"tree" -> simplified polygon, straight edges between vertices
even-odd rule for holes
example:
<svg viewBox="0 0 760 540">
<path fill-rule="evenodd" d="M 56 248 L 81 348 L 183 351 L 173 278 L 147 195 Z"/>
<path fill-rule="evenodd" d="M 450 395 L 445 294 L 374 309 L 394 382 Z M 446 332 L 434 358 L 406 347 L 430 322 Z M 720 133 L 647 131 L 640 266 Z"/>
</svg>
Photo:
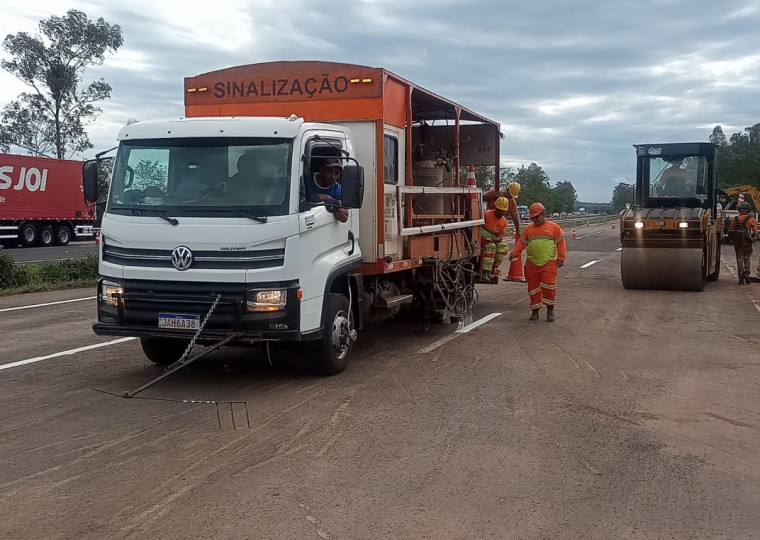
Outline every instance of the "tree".
<svg viewBox="0 0 760 540">
<path fill-rule="evenodd" d="M 724 146 L 718 146 L 718 169 L 719 187 L 729 187 L 743 185 L 752 185 L 760 189 L 760 123 L 746 128 L 743 132 L 735 132 Z M 713 133 L 721 126 L 716 126 Z M 710 141 L 715 142 L 712 136 Z"/>
<path fill-rule="evenodd" d="M 25 32 L 7 35 L 2 46 L 13 57 L 10 61 L 2 60 L 2 68 L 13 74 L 32 89 L 4 108 L 0 122 L 0 148 L 7 152 L 12 146 L 20 148 L 33 155 L 54 155 L 60 159 L 93 147 L 83 128 L 102 111 L 94 103 L 110 98 L 111 86 L 102 79 L 93 82 L 84 88 L 79 88 L 86 66 L 102 64 L 106 52 L 116 52 L 124 42 L 119 25 L 110 25 L 100 18 L 93 24 L 82 11 L 71 10 L 63 17 L 52 17 L 39 23 L 40 33 L 34 37 Z"/>
<path fill-rule="evenodd" d="M 552 198 L 553 206 L 551 210 L 553 212 L 570 212 L 574 211 L 577 200 L 577 195 L 573 185 L 568 180 L 563 182 L 558 182 L 554 188 L 552 188 Z"/>
<path fill-rule="evenodd" d="M 725 147 L 728 143 L 725 134 L 724 134 L 720 125 L 716 125 L 709 139 L 710 141 L 720 148 L 721 147 Z"/>
<path fill-rule="evenodd" d="M 634 184 L 619 183 L 614 189 L 613 192 L 611 204 L 611 210 L 616 213 L 618 213 L 626 207 L 626 203 L 630 203 L 632 205 L 634 201 Z"/>
<path fill-rule="evenodd" d="M 138 162 L 134 170 L 134 188 L 139 189 L 144 189 L 150 186 L 156 186 L 165 188 L 167 184 L 168 170 L 167 166 L 157 161 L 151 161 L 142 159 Z"/>
</svg>

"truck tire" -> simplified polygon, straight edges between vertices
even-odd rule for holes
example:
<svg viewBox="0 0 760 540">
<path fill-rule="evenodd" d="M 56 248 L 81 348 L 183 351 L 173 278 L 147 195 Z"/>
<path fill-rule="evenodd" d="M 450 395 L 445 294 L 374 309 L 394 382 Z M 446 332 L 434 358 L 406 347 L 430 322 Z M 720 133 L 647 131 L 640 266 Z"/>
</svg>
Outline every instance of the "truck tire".
<svg viewBox="0 0 760 540">
<path fill-rule="evenodd" d="M 354 319 L 352 313 L 349 320 L 349 301 L 345 295 L 337 293 L 331 293 L 326 296 L 325 321 L 322 339 L 317 346 L 312 349 L 312 365 L 318 373 L 329 376 L 337 374 L 345 370 L 353 345 L 349 332 L 349 328 L 353 328 Z"/>
<path fill-rule="evenodd" d="M 48 226 L 42 226 L 39 230 L 38 238 L 38 242 L 39 246 L 44 247 L 49 247 L 53 245 L 54 241 L 54 235 L 52 227 Z"/>
<path fill-rule="evenodd" d="M 19 229 L 19 239 L 23 246 L 28 247 L 34 246 L 36 243 L 38 238 L 38 234 L 37 229 L 33 223 L 24 223 Z"/>
<path fill-rule="evenodd" d="M 158 365 L 165 366 L 171 365 L 182 357 L 190 341 L 183 339 L 159 338 L 140 338 L 142 348 L 145 355 L 150 361 Z"/>
<path fill-rule="evenodd" d="M 54 241 L 56 245 L 61 246 L 66 246 L 70 242 L 72 234 L 71 231 L 67 225 L 59 225 L 55 230 L 55 236 Z"/>
</svg>

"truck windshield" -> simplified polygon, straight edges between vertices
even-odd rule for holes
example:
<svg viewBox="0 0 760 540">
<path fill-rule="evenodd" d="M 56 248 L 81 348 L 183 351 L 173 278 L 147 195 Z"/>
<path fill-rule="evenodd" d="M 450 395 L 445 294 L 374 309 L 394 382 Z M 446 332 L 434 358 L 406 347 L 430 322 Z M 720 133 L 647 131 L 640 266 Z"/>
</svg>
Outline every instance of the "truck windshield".
<svg viewBox="0 0 760 540">
<path fill-rule="evenodd" d="M 707 196 L 708 179 L 707 162 L 705 156 L 666 156 L 648 157 L 649 165 L 648 169 L 650 197 L 665 198 L 699 198 L 703 203 Z"/>
<path fill-rule="evenodd" d="M 230 208 L 261 216 L 284 215 L 288 213 L 289 204 L 292 139 L 232 139 L 206 139 L 195 138 L 131 141 L 122 141 L 116 158 L 107 211 L 134 215 L 135 210 L 147 208 L 165 209 L 168 216 L 193 216 L 220 215 L 217 210 Z"/>
</svg>

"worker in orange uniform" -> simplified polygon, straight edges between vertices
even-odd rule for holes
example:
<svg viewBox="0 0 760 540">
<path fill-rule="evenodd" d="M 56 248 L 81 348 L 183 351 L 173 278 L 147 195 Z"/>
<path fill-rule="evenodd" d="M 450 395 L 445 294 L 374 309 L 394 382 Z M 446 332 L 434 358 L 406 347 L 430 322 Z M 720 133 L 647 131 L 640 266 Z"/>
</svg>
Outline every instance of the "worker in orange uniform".
<svg viewBox="0 0 760 540">
<path fill-rule="evenodd" d="M 543 304 L 547 306 L 547 321 L 554 322 L 554 307 L 556 303 L 557 272 L 564 264 L 566 253 L 566 244 L 561 227 L 555 223 L 547 221 L 545 207 L 537 201 L 530 206 L 529 213 L 532 223 L 526 227 L 509 256 L 510 261 L 516 260 L 520 258 L 522 250 L 527 247 L 527 259 L 524 269 L 530 300 L 531 315 L 529 320 L 538 320 L 540 310 Z"/>
<path fill-rule="evenodd" d="M 491 282 L 492 276 L 499 276 L 498 268 L 509 251 L 509 247 L 504 240 L 508 226 L 506 218 L 504 217 L 509 207 L 509 202 L 507 198 L 503 197 L 498 197 L 495 202 L 495 208 L 491 210 L 486 210 L 484 217 L 485 225 L 480 227 L 481 245 L 483 249 L 483 279 Z"/>
<path fill-rule="evenodd" d="M 502 190 L 492 189 L 486 192 L 483 196 L 483 200 L 486 204 L 487 211 L 495 209 L 495 203 L 498 198 L 507 198 L 509 206 L 506 212 L 510 216 L 514 226 L 516 239 L 520 234 L 519 216 L 516 199 L 520 190 L 520 184 L 516 182 L 512 182 L 508 185 L 508 189 L 504 191 Z"/>
<path fill-rule="evenodd" d="M 730 221 L 728 235 L 729 239 L 734 245 L 737 264 L 738 284 L 750 284 L 751 260 L 751 256 L 753 252 L 752 244 L 757 237 L 758 231 L 757 221 L 749 215 L 750 206 L 748 202 L 744 202 L 739 205 L 739 210 L 740 214 Z"/>
</svg>

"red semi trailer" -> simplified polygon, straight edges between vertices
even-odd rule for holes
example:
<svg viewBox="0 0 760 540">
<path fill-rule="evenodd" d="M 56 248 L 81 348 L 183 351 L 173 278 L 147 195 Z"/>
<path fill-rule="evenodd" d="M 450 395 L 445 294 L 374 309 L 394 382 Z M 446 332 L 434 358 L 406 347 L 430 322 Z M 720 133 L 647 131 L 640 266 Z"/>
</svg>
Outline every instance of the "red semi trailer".
<svg viewBox="0 0 760 540">
<path fill-rule="evenodd" d="M 87 205 L 83 198 L 81 182 L 82 162 L 18 155 L 0 154 L 0 241 L 7 246 L 34 246 L 67 245 L 71 239 L 91 239 L 96 216 L 94 206 Z"/>
</svg>

